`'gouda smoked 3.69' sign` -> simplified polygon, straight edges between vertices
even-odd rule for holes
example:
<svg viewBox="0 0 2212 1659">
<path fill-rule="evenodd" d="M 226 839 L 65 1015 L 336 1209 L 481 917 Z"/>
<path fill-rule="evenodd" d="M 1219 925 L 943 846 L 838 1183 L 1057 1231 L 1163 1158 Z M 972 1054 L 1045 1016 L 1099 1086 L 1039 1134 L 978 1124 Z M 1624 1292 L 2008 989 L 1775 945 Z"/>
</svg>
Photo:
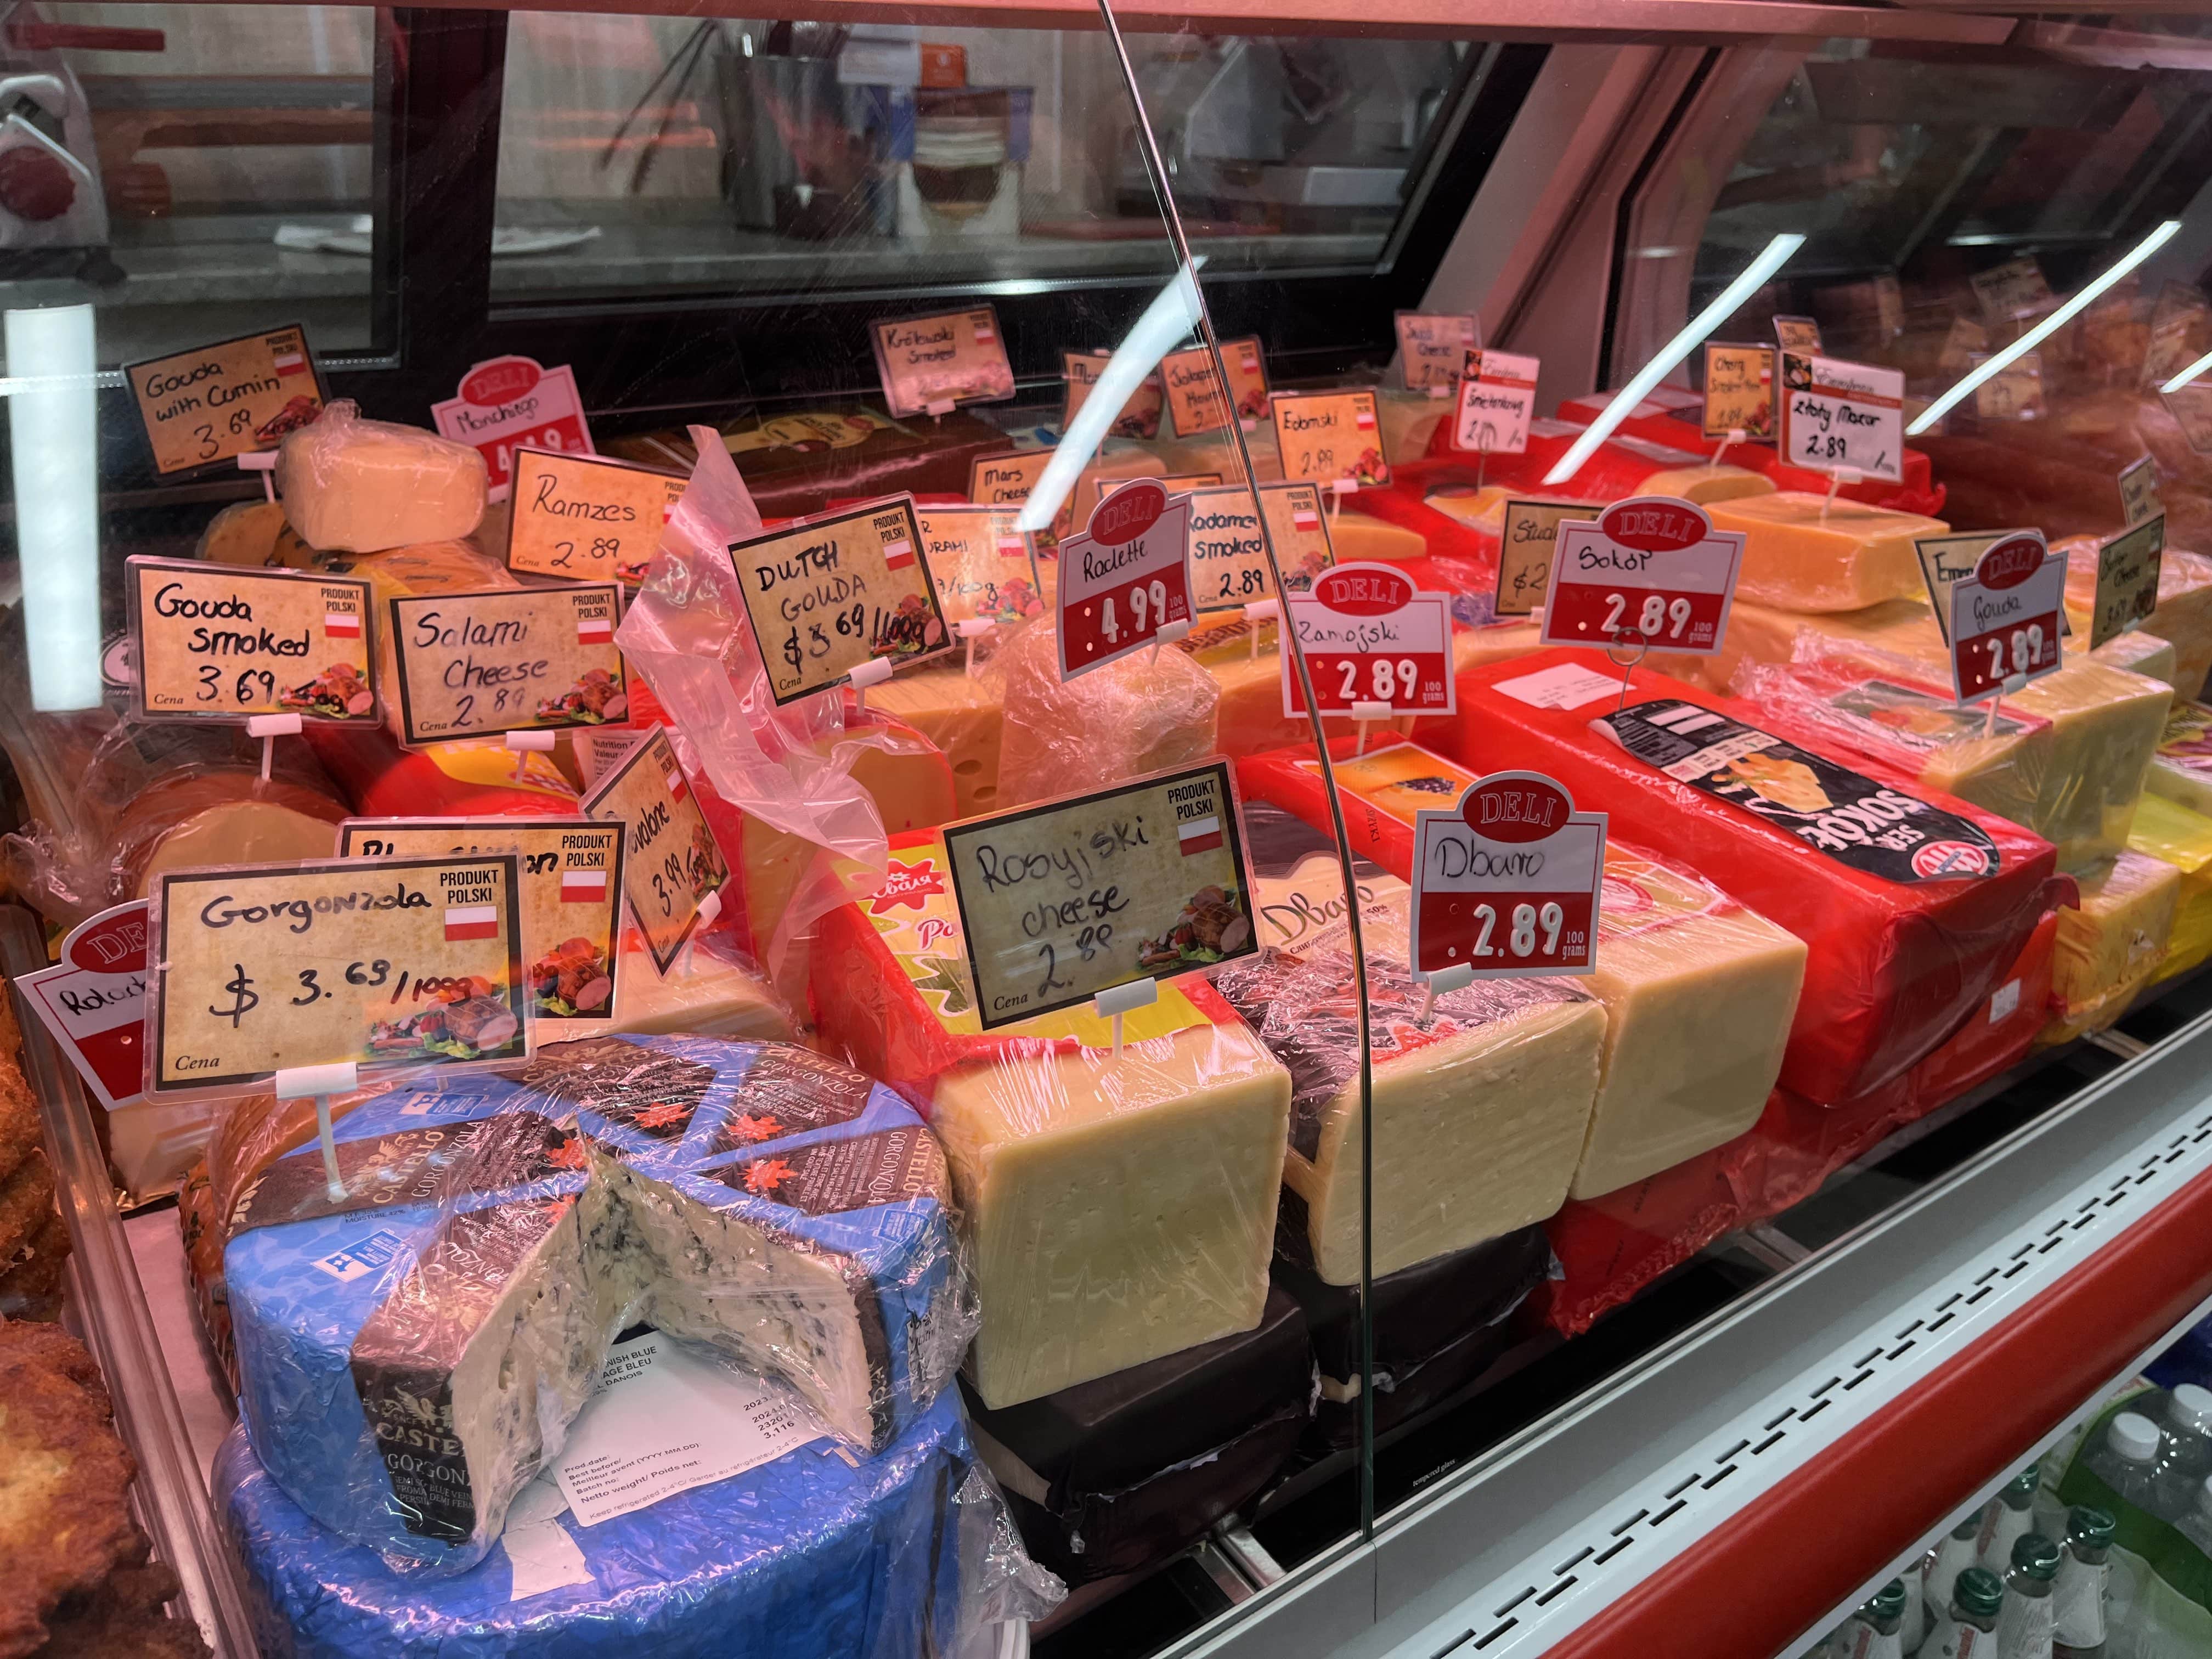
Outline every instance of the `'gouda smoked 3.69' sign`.
<svg viewBox="0 0 2212 1659">
<path fill-rule="evenodd" d="M 392 598 L 389 600 L 404 742 L 416 744 L 522 730 L 544 730 L 617 724 L 628 718 L 628 688 L 623 660 L 612 641 L 619 618 L 620 588 L 611 584 Z"/>
<path fill-rule="evenodd" d="M 372 589 L 366 580 L 211 565 L 197 560 L 128 559 L 126 599 L 137 668 L 132 690 L 135 710 L 142 718 L 242 723 L 252 716 L 295 713 L 310 720 L 373 724 L 378 717 L 372 687 Z"/>
<path fill-rule="evenodd" d="M 508 854 L 366 862 L 346 860 L 173 872 L 164 876 L 153 905 L 155 1006 L 149 1021 L 147 1091 L 155 1097 L 252 1085 L 283 1069 L 335 1064 L 445 1065 L 519 1059 L 526 1052 L 517 860 Z"/>
</svg>

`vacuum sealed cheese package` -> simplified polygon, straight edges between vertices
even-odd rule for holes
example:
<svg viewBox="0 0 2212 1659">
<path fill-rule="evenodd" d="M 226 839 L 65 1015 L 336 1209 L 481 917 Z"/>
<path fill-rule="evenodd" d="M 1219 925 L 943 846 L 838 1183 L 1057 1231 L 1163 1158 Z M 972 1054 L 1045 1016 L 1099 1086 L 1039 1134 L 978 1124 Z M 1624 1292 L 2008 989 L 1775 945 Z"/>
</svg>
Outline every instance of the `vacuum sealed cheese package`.
<svg viewBox="0 0 2212 1659">
<path fill-rule="evenodd" d="M 1085 790 L 1195 762 L 1216 751 L 1220 690 L 1212 675 L 1183 652 L 1172 649 L 1141 650 L 1067 681 L 1060 678 L 1057 638 L 1052 618 L 1040 618 L 1019 629 L 993 659 L 991 666 L 1004 685 L 1005 728 L 1000 754 L 998 805 L 1001 809 Z"/>
<path fill-rule="evenodd" d="M 2173 867 L 2181 878 L 2165 955 L 2155 970 L 2154 981 L 2165 981 L 2195 968 L 2212 956 L 2212 817 L 2163 795 L 2148 793 L 2140 804 L 2130 833 L 2129 848 Z"/>
<path fill-rule="evenodd" d="M 467 537 L 483 518 L 488 497 L 488 469 L 481 452 L 422 428 L 364 419 L 353 402 L 342 399 L 330 404 L 313 423 L 286 434 L 278 448 L 274 476 L 288 521 L 310 547 L 328 551 L 364 552 Z"/>
<path fill-rule="evenodd" d="M 1805 974 L 1806 945 L 1686 867 L 1640 848 L 1616 830 L 1607 837 L 1595 973 L 1571 981 L 1601 1001 L 1607 1013 L 1600 1082 L 1569 1191 L 1577 1198 L 1607 1192 L 1727 1140 L 1754 1122 L 1777 1079 Z M 1399 890 L 1413 868 L 1415 815 L 1455 803 L 1477 775 L 1415 744 L 1401 742 L 1356 755 L 1349 743 L 1334 748 L 1335 775 L 1354 849 L 1389 872 Z M 1317 764 L 1294 750 L 1241 763 L 1240 781 L 1254 801 L 1279 803 L 1316 827 L 1328 823 Z"/>
<path fill-rule="evenodd" d="M 1126 1015 L 1118 1057 L 1111 1024 L 1085 1005 L 984 1031 L 941 834 L 919 831 L 894 838 L 882 891 L 825 915 L 813 954 L 814 996 L 822 1042 L 917 1103 L 945 1148 L 982 1319 L 967 1372 L 985 1405 L 1000 1409 L 1257 1325 L 1261 1316 L 1288 1132 L 1291 1079 L 1280 1063 L 1204 979 L 1192 975 L 1161 983 L 1158 1002 Z"/>
<path fill-rule="evenodd" d="M 585 1402 L 615 1334 L 638 1322 L 711 1347 L 787 1389 L 837 1439 L 868 1455 L 890 1446 L 946 1385 L 972 1328 L 948 1218 L 951 1196 L 942 1152 L 908 1106 L 863 1075 L 801 1048 L 687 1037 L 609 1036 L 543 1048 L 513 1078 L 428 1079 L 362 1101 L 336 1123 L 341 1198 L 328 1192 L 322 1151 L 312 1143 L 275 1160 L 231 1201 L 223 1272 L 246 1423 L 257 1458 L 293 1501 L 325 1526 L 403 1572 L 461 1572 L 483 1559 L 507 1522 L 508 1508 Z"/>
<path fill-rule="evenodd" d="M 2060 1042 L 2109 1026 L 2124 1012 L 2136 994 L 2152 979 L 2167 952 L 2181 888 L 2180 871 L 2148 855 L 2124 849 L 2110 864 L 2077 876 L 2078 902 L 2059 909 L 2054 987 L 2063 1006 L 2042 1035 L 2045 1042 Z"/>
<path fill-rule="evenodd" d="M 1783 1085 L 1814 1101 L 1839 1103 L 1890 1081 L 1939 1046 L 1988 995 L 2050 905 L 2056 852 L 2038 836 L 1863 756 L 1844 761 L 1762 727 L 1760 712 L 1638 669 L 1603 672 L 1577 653 L 1556 652 L 1462 675 L 1455 757 L 1472 770 L 1533 769 L 1560 781 L 1582 809 L 1613 811 L 1655 854 L 1680 862 L 1807 943 L 1806 981 L 1780 1074 Z"/>
</svg>

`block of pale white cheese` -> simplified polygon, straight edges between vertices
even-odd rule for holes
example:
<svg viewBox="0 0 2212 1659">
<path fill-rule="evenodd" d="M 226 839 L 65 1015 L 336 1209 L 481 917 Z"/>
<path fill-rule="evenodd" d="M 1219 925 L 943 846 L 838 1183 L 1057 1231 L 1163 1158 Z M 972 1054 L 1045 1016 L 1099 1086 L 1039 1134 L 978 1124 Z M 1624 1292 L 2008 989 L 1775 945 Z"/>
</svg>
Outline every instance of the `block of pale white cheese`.
<svg viewBox="0 0 2212 1659">
<path fill-rule="evenodd" d="M 1064 683 L 1060 678 L 1054 620 L 1044 617 L 1021 627 L 988 665 L 1003 686 L 1004 720 L 998 784 L 1000 808 L 1082 792 L 1201 759 L 1215 750 L 1219 690 L 1213 678 L 1182 651 L 1145 648 Z"/>
<path fill-rule="evenodd" d="M 332 1200 L 313 1141 L 270 1165 L 231 1201 L 223 1270 L 241 1378 L 241 1407 L 258 1458 L 293 1500 L 330 1529 L 404 1571 L 457 1572 L 477 1563 L 499 1534 L 511 1501 L 588 1395 L 611 1340 L 635 1322 L 705 1343 L 789 1385 L 832 1431 L 868 1453 L 883 1448 L 945 1384 L 963 1343 L 943 1154 L 908 1106 L 863 1075 L 804 1048 L 700 1038 L 615 1036 L 547 1048 L 515 1079 L 480 1074 L 397 1088 L 347 1111 L 336 1127 L 343 1197 Z"/>
<path fill-rule="evenodd" d="M 1291 1078 L 1202 978 L 1163 983 L 1157 1003 L 1127 1015 L 1117 1060 L 1112 1025 L 1082 1006 L 982 1032 L 941 836 L 894 836 L 884 893 L 824 916 L 814 952 L 814 996 L 823 1040 L 926 1106 L 949 1160 L 983 1322 L 968 1362 L 969 1377 L 986 1404 L 1000 1408 L 1255 1326 L 1261 1317 L 1288 1130 Z"/>
<path fill-rule="evenodd" d="M 483 517 L 487 500 L 487 468 L 480 452 L 423 429 L 362 419 L 351 401 L 331 403 L 317 421 L 287 435 L 279 448 L 274 476 L 288 520 L 308 545 L 320 550 L 359 552 L 467 537 Z"/>
<path fill-rule="evenodd" d="M 1847 611 L 1925 592 L 1914 540 L 1948 533 L 1944 522 L 1912 514 L 1802 492 L 1779 491 L 1713 502 L 1706 508 L 1717 529 L 1742 532 L 1747 537 L 1736 592 L 1739 599 L 1796 611 Z"/>
<path fill-rule="evenodd" d="M 2052 989 L 2063 1006 L 2042 1034 L 2043 1042 L 2063 1042 L 2108 1026 L 2124 1013 L 2137 992 L 2148 983 L 2166 955 L 2183 881 L 2179 869 L 2150 856 L 2124 849 L 2111 862 L 2077 876 L 2078 905 L 2058 910 Z"/>
</svg>

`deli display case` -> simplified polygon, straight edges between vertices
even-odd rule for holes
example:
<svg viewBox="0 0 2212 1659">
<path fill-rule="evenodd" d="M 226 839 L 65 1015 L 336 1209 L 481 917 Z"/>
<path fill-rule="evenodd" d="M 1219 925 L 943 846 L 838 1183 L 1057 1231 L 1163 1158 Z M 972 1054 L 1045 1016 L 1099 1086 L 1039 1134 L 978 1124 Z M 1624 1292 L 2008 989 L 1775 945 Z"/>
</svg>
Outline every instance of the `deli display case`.
<svg viewBox="0 0 2212 1659">
<path fill-rule="evenodd" d="M 836 5 L 769 19 L 690 10 L 17 3 L 0 12 L 0 262 L 9 525 L 0 556 L 0 935 L 21 1054 L 3 1073 L 0 1326 L 64 1369 L 114 1483 L 106 1549 L 0 1596 L 0 1645 L 64 1654 L 121 1597 L 163 1651 L 258 1654 L 1407 1655 L 2212 1651 L 2203 1317 L 2212 1310 L 2212 32 L 2193 15 L 1698 0 L 1538 7 Z M 56 1386 L 0 1352 L 0 1391 Z"/>
</svg>

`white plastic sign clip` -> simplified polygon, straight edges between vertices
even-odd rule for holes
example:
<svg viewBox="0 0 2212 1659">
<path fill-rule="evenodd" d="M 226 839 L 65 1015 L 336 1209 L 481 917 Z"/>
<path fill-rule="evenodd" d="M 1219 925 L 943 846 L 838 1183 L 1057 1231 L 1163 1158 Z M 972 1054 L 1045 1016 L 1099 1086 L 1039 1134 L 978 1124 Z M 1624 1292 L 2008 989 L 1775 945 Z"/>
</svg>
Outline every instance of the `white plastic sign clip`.
<svg viewBox="0 0 2212 1659">
<path fill-rule="evenodd" d="M 1126 1013 L 1156 1004 L 1158 993 L 1158 981 L 1144 979 L 1107 988 L 1097 993 L 1093 1000 L 1094 1012 L 1099 1018 L 1110 1018 L 1112 1023 L 1114 1060 L 1121 1060 L 1123 1046 L 1123 1023 Z"/>
<path fill-rule="evenodd" d="M 273 1090 L 277 1101 L 312 1097 L 315 1103 L 319 1137 L 325 1170 L 327 1195 L 333 1203 L 343 1201 L 346 1194 L 336 1153 L 331 1099 L 333 1095 L 354 1091 L 359 1084 L 357 1064 L 348 1062 L 279 1069 L 273 1075 Z"/>
<path fill-rule="evenodd" d="M 247 733 L 262 740 L 260 777 L 264 782 L 270 781 L 275 738 L 283 735 L 299 735 L 303 730 L 303 716 L 296 713 L 249 716 L 246 724 Z"/>
<path fill-rule="evenodd" d="M 234 459 L 240 471 L 260 473 L 266 500 L 272 502 L 276 499 L 273 481 L 273 476 L 277 457 L 275 450 L 244 453 Z"/>
</svg>

